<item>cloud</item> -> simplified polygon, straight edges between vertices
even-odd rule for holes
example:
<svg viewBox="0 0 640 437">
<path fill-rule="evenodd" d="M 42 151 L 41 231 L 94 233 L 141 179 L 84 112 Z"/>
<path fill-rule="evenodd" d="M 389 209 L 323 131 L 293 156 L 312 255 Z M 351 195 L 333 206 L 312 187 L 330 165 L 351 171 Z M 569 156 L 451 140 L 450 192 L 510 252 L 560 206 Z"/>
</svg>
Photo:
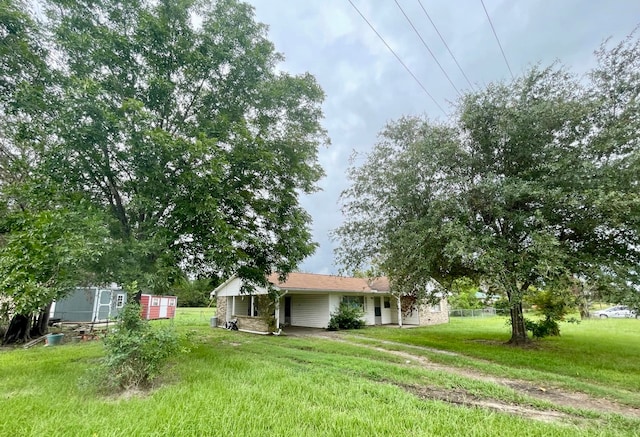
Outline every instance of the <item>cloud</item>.
<svg viewBox="0 0 640 437">
<path fill-rule="evenodd" d="M 320 161 L 328 175 L 320 183 L 323 191 L 305 197 L 300 201 L 313 217 L 313 234 L 320 247 L 301 267 L 305 272 L 336 273 L 339 268 L 333 262 L 333 244 L 328 233 L 342 222 L 338 200 L 340 192 L 347 187 L 348 158 L 353 150 L 366 153 L 375 143 L 377 134 L 386 123 L 407 114 L 426 114 L 435 119 L 444 119 L 442 114 L 346 0 L 251 0 L 258 20 L 270 26 L 269 37 L 286 57 L 283 69 L 293 73 L 310 72 L 316 77 L 326 93 L 324 124 L 332 140 L 332 146 L 320 150 Z M 558 59 L 581 74 L 594 64 L 592 53 L 608 35 L 618 41 L 633 30 L 640 20 L 640 3 L 636 0 L 613 0 L 604 2 L 577 0 L 515 2 L 511 0 L 484 0 L 514 73 L 518 74 L 537 62 L 547 65 Z M 472 83 L 481 85 L 498 80 L 509 80 L 509 74 L 480 2 L 475 0 L 446 2 L 422 2 Z M 382 2 L 378 0 L 352 0 L 445 110 L 450 111 L 449 103 L 457 100 L 457 94 L 444 76 L 394 2 Z M 416 1 L 400 0 L 402 6 L 458 89 L 467 89 L 468 85 Z"/>
</svg>

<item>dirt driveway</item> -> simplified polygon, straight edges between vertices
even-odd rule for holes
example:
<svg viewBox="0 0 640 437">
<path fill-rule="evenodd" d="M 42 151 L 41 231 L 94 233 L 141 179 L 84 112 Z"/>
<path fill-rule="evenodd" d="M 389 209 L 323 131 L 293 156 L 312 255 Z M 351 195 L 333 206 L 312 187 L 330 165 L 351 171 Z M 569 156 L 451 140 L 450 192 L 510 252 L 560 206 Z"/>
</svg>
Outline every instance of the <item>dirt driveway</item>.
<svg viewBox="0 0 640 437">
<path fill-rule="evenodd" d="M 569 390 L 551 385 L 539 386 L 529 381 L 501 377 L 483 373 L 473 369 L 448 365 L 432 361 L 419 352 L 440 353 L 450 355 L 460 355 L 453 352 L 387 341 L 379 341 L 377 346 L 364 344 L 350 339 L 341 332 L 314 328 L 289 327 L 283 330 L 283 335 L 294 337 L 318 337 L 401 357 L 405 360 L 405 365 L 416 366 L 430 370 L 450 373 L 471 379 L 480 380 L 508 387 L 517 393 L 548 402 L 566 411 L 559 411 L 552 408 L 544 410 L 525 405 L 510 404 L 500 400 L 480 398 L 462 389 L 446 390 L 425 386 L 401 385 L 402 388 L 421 398 L 438 400 L 454 404 L 484 408 L 548 422 L 563 420 L 587 420 L 584 416 L 570 414 L 566 409 L 590 410 L 602 413 L 612 413 L 640 420 L 640 409 L 603 398 L 597 398 L 588 394 Z M 393 350 L 402 347 L 405 351 Z M 406 349 L 415 350 L 415 353 L 406 351 Z"/>
</svg>

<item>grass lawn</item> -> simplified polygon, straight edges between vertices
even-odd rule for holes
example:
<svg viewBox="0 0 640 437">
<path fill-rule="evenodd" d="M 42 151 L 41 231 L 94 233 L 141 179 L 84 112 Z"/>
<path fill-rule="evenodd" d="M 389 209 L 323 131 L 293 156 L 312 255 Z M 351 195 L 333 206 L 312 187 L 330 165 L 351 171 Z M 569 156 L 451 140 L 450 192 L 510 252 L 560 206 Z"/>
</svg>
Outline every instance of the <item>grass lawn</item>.
<svg viewBox="0 0 640 437">
<path fill-rule="evenodd" d="M 179 309 L 173 324 L 185 337 L 186 350 L 172 362 L 161 385 L 150 392 L 108 397 L 98 395 L 91 382 L 92 369 L 102 354 L 102 345 L 96 342 L 0 351 L 0 435 L 139 436 L 204 436 L 208 435 L 267 436 L 450 436 L 455 435 L 490 436 L 640 435 L 640 419 L 573 408 L 556 407 L 503 385 L 433 369 L 385 350 L 406 350 L 431 361 L 487 373 L 495 372 L 529 380 L 539 378 L 567 387 L 586 387 L 594 392 L 605 390 L 607 397 L 633 405 L 638 401 L 640 370 L 640 320 L 596 320 L 576 325 L 564 325 L 562 338 L 542 341 L 534 348 L 519 350 L 502 345 L 508 334 L 503 319 L 453 319 L 449 325 L 413 329 L 375 328 L 346 333 L 342 339 L 259 336 L 208 327 L 214 309 Z M 474 405 L 467 398 L 566 415 L 559 420 L 545 421 Z M 426 347 L 450 350 L 458 355 L 445 355 L 429 351 Z M 452 393 L 460 394 L 458 404 L 442 400 Z"/>
<path fill-rule="evenodd" d="M 353 336 L 356 341 L 371 343 L 375 339 L 456 352 L 459 356 L 451 356 L 425 351 L 424 355 L 436 361 L 473 367 L 489 373 L 535 381 L 543 385 L 552 383 L 587 392 L 599 396 L 607 396 L 640 408 L 640 319 L 589 319 L 578 324 L 561 322 L 561 336 L 537 341 L 530 348 L 520 349 L 503 344 L 509 339 L 510 330 L 502 317 L 486 318 L 452 318 L 449 324 L 421 328 L 401 329 L 369 328 Z M 394 349 L 403 349 L 403 346 L 394 345 Z"/>
<path fill-rule="evenodd" d="M 173 321 L 171 322 L 179 326 L 195 326 L 210 325 L 210 319 L 216 315 L 216 308 L 188 308 L 178 307 Z"/>
</svg>

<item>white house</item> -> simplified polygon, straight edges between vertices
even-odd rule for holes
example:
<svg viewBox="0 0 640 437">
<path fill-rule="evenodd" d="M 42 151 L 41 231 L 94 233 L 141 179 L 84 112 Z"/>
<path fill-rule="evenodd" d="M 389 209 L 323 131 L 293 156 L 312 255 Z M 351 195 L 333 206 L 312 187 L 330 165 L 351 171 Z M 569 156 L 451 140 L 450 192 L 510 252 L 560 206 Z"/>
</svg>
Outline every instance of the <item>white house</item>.
<svg viewBox="0 0 640 437">
<path fill-rule="evenodd" d="M 442 299 L 437 305 L 431 306 L 422 305 L 403 315 L 400 299 L 391 294 L 388 279 L 384 277 L 373 280 L 367 279 L 305 273 L 291 273 L 285 282 L 279 282 L 277 274 L 272 274 L 268 280 L 280 294 L 272 315 L 275 319 L 275 326 L 290 326 L 327 328 L 332 312 L 336 311 L 342 301 L 346 301 L 360 305 L 364 312 L 365 325 L 429 325 L 449 322 L 446 299 Z M 242 280 L 234 275 L 215 289 L 210 296 L 217 298 L 217 319 L 218 327 L 233 319 L 237 319 L 239 329 L 256 332 L 269 332 L 263 318 L 258 316 L 260 297 L 267 294 L 267 289 L 257 288 L 251 295 L 241 293 Z"/>
</svg>

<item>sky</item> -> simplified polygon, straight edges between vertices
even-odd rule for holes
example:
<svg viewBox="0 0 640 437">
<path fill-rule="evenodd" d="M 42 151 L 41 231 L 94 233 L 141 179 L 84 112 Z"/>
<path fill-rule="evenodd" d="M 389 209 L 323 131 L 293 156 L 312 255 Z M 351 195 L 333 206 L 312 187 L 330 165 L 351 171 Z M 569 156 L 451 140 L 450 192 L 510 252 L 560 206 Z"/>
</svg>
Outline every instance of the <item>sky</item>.
<svg viewBox="0 0 640 437">
<path fill-rule="evenodd" d="M 425 115 L 434 120 L 446 120 L 460 94 L 471 88 L 421 7 L 421 3 L 473 86 L 479 89 L 492 82 L 510 80 L 511 76 L 480 0 L 396 0 L 352 0 L 353 5 L 347 0 L 248 0 L 255 7 L 256 20 L 269 25 L 269 38 L 286 58 L 280 69 L 295 74 L 308 72 L 314 75 L 326 94 L 323 108 L 325 116 L 323 124 L 331 140 L 331 145 L 319 150 L 319 159 L 327 175 L 318 183 L 322 191 L 302 197 L 301 202 L 313 218 L 313 238 L 319 245 L 316 253 L 301 264 L 300 271 L 337 275 L 341 266 L 335 264 L 333 249 L 339 243 L 331 241 L 330 232 L 342 224 L 339 199 L 341 191 L 348 187 L 349 158 L 353 153 L 366 154 L 375 144 L 377 135 L 387 123 L 406 115 Z M 607 37 L 616 44 L 640 25 L 640 0 L 483 0 L 512 72 L 517 77 L 534 64 L 549 65 L 557 60 L 576 74 L 583 74 L 595 64 L 594 52 Z M 363 14 L 433 98 L 429 97 L 358 13 L 356 8 Z M 453 84 L 449 81 L 401 11 L 406 14 Z"/>
</svg>

